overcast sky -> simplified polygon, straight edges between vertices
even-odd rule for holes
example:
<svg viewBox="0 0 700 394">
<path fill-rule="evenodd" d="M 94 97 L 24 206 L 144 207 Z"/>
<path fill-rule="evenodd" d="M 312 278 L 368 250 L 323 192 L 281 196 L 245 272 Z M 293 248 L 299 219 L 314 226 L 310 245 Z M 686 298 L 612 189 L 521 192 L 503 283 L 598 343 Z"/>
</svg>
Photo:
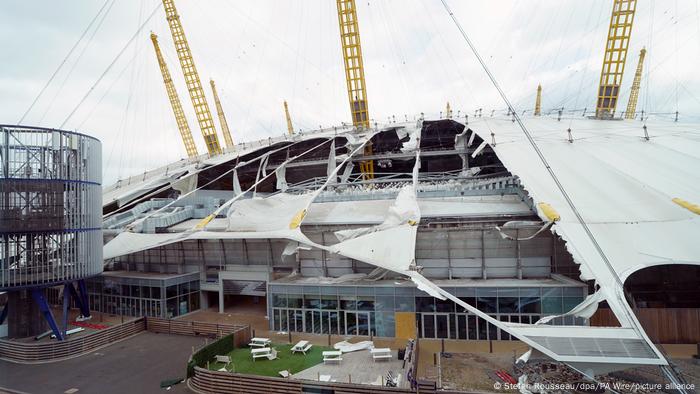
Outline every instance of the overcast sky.
<svg viewBox="0 0 700 394">
<path fill-rule="evenodd" d="M 103 140 L 104 184 L 186 156 L 172 115 L 148 32 L 157 33 L 200 153 L 206 152 L 184 83 L 160 1 L 68 0 L 37 1 L 3 0 L 0 4 L 0 47 L 4 51 L 0 65 L 0 123 L 16 124 L 101 8 L 101 12 L 75 51 L 24 120 L 22 124 L 65 128 L 84 132 Z M 209 79 L 214 78 L 235 141 L 245 141 L 281 135 L 286 129 L 282 101 L 287 99 L 295 128 L 311 129 L 350 121 L 342 64 L 335 0 L 196 0 L 177 0 L 178 10 L 215 118 Z M 449 1 L 450 6 L 510 98 L 520 110 L 532 110 L 537 83 L 543 84 L 543 107 L 573 109 L 593 108 L 611 9 L 612 0 Z M 394 115 L 399 120 L 424 114 L 436 117 L 448 100 L 456 113 L 505 108 L 438 0 L 358 0 L 358 13 L 365 65 L 370 116 L 381 122 Z M 640 48 L 648 50 L 638 109 L 658 113 L 680 112 L 682 118 L 700 115 L 700 17 L 698 0 L 639 0 L 619 109 L 624 111 Z M 117 55 L 156 7 L 156 13 L 118 59 Z M 116 58 L 116 62 L 93 91 L 89 90 Z"/>
</svg>

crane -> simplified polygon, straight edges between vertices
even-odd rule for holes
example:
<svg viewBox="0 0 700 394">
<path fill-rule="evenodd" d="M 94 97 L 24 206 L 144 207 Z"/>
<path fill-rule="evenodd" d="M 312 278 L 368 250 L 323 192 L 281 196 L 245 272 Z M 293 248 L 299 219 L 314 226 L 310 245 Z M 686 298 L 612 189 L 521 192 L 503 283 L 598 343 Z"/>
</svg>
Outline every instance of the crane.
<svg viewBox="0 0 700 394">
<path fill-rule="evenodd" d="M 287 125 L 288 132 L 291 137 L 293 134 L 293 127 L 290 115 L 289 113 L 287 101 L 285 100 L 283 103 L 284 107 Z"/>
<path fill-rule="evenodd" d="M 370 124 L 367 103 L 366 85 L 364 75 L 364 69 L 355 0 L 337 0 L 337 8 L 341 42 L 349 103 L 354 127 L 359 130 L 370 129 Z M 374 179 L 374 168 L 372 159 L 360 162 L 360 169 L 363 180 Z M 371 141 L 364 146 L 364 156 L 371 156 L 373 152 Z"/>
<path fill-rule="evenodd" d="M 210 83 L 214 98 L 217 112 L 222 132 L 227 148 L 233 148 L 234 144 L 223 109 L 216 89 L 214 80 L 210 78 Z"/>
<path fill-rule="evenodd" d="M 534 112 L 534 116 L 540 116 L 541 114 L 541 99 L 542 89 L 541 84 L 538 84 L 537 91 L 535 107 Z"/>
<path fill-rule="evenodd" d="M 173 0 L 162 0 L 166 16 L 183 73 L 188 90 L 207 149 L 210 156 L 214 156 L 221 153 L 221 147 L 216 133 L 216 129 L 198 73 L 176 8 Z"/>
<path fill-rule="evenodd" d="M 642 48 L 640 52 L 639 57 L 638 64 L 636 69 L 634 78 L 627 107 L 625 114 L 625 119 L 634 119 L 635 115 L 639 92 L 644 59 L 645 59 L 646 49 Z"/>
<path fill-rule="evenodd" d="M 167 65 L 164 60 L 158 41 L 157 35 L 152 32 L 150 36 L 152 41 L 167 93 L 176 121 L 179 130 L 188 156 L 190 158 L 198 156 L 197 149 L 195 145 L 189 125 L 186 118 L 180 101 L 169 71 Z"/>
<path fill-rule="evenodd" d="M 624 71 L 626 59 L 635 13 L 637 0 L 613 0 L 613 5 L 606 46 L 601 73 L 596 108 L 596 118 L 602 119 L 614 117 L 621 83 Z"/>
</svg>

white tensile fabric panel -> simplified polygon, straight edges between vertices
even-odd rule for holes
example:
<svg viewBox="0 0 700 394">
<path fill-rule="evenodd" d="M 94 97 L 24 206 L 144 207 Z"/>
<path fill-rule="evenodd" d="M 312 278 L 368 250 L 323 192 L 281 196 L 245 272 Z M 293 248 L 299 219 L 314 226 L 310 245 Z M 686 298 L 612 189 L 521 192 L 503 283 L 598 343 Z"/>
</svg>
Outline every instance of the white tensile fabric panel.
<svg viewBox="0 0 700 394">
<path fill-rule="evenodd" d="M 340 255 L 400 273 L 409 269 L 410 265 L 415 262 L 415 241 L 417 226 L 405 224 L 377 231 L 346 240 L 330 247 L 329 250 Z"/>
<path fill-rule="evenodd" d="M 234 202 L 229 208 L 227 218 L 228 216 L 229 224 L 227 231 L 232 232 L 262 232 L 289 229 L 290 222 L 300 211 L 304 210 L 312 198 L 312 194 L 295 195 L 283 193 L 279 193 L 269 197 L 263 198 L 242 199 Z"/>
<path fill-rule="evenodd" d="M 647 121 L 647 130 L 651 138 L 645 141 L 641 123 L 629 121 L 606 121 L 578 118 L 560 122 L 545 117 L 525 120 L 525 124 L 609 261 L 610 267 L 602 258 L 520 128 L 509 120 L 480 118 L 469 127 L 485 138 L 492 132 L 497 145 L 491 147 L 509 171 L 520 178 L 523 185 L 536 204 L 542 202 L 550 204 L 562 218 L 551 228 L 564 239 L 575 261 L 580 264 L 582 280 L 594 279 L 600 287 L 599 292 L 608 302 L 623 327 L 641 327 L 625 301 L 620 282 L 638 269 L 658 264 L 700 264 L 700 245 L 697 241 L 700 230 L 700 217 L 672 202 L 677 197 L 695 203 L 700 201 L 700 173 L 694 170 L 700 167 L 700 158 L 679 146 L 700 147 L 697 125 L 686 125 L 670 122 Z M 567 130 L 570 126 L 574 142 L 567 142 Z M 643 339 L 653 346 L 643 332 L 639 332 Z M 545 221 L 544 213 L 538 212 Z"/>
<path fill-rule="evenodd" d="M 233 171 L 233 190 L 234 196 L 238 196 L 238 195 L 242 194 L 242 191 L 236 168 Z"/>
<path fill-rule="evenodd" d="M 276 181 L 276 185 L 277 189 L 283 192 L 287 190 L 288 186 L 287 182 L 286 181 L 286 162 L 277 167 L 275 170 Z"/>
<path fill-rule="evenodd" d="M 331 144 L 329 152 L 329 156 L 327 164 L 327 175 L 330 184 L 337 184 L 337 172 L 335 171 L 336 167 L 336 156 L 335 152 L 336 148 L 335 141 L 334 139 Z"/>
<path fill-rule="evenodd" d="M 103 259 L 105 260 L 120 256 L 129 254 L 162 246 L 187 239 L 187 234 L 183 233 L 168 233 L 148 234 L 142 233 L 122 232 L 103 246 Z"/>
</svg>

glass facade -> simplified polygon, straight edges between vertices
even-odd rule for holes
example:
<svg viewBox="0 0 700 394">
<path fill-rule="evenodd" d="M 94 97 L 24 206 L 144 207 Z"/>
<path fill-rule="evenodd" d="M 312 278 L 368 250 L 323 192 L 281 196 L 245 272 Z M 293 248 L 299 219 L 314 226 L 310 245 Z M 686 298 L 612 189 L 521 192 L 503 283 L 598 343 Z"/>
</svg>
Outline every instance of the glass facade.
<svg viewBox="0 0 700 394">
<path fill-rule="evenodd" d="M 416 312 L 417 336 L 424 338 L 436 338 L 482 340 L 511 340 L 510 335 L 448 300 L 436 299 L 412 287 L 364 286 L 310 286 L 271 284 L 269 302 L 272 329 L 276 331 L 304 332 L 317 334 L 364 335 L 391 337 L 395 336 L 395 312 Z M 587 290 L 583 287 L 463 288 L 450 288 L 445 288 L 464 301 L 501 321 L 524 323 L 533 323 L 545 316 L 558 314 L 569 310 L 584 299 Z M 569 317 L 552 322 L 557 324 L 574 325 L 583 325 L 587 323 L 584 319 Z"/>
<path fill-rule="evenodd" d="M 92 309 L 111 314 L 137 317 L 142 316 L 170 318 L 182 315 L 200 309 L 200 292 L 198 274 L 165 279 L 152 279 L 104 276 L 88 280 L 88 291 Z"/>
</svg>

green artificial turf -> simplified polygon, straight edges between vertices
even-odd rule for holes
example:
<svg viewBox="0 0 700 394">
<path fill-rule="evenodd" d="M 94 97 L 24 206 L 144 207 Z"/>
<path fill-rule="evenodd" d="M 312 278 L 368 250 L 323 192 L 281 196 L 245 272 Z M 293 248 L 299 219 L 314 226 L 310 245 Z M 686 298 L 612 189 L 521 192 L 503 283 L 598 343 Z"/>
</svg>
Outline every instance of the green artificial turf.
<svg viewBox="0 0 700 394">
<path fill-rule="evenodd" d="M 305 355 L 299 352 L 292 354 L 290 350 L 293 345 L 289 344 L 274 344 L 271 346 L 277 350 L 277 359 L 271 360 L 260 358 L 253 361 L 249 348 L 234 349 L 229 355 L 232 361 L 233 367 L 229 366 L 229 371 L 238 373 L 279 377 L 279 371 L 287 370 L 291 375 L 321 363 L 323 358 L 321 352 L 334 349 L 314 345 Z M 217 370 L 225 366 L 221 363 L 217 363 L 212 360 L 209 366 L 210 370 Z"/>
</svg>

